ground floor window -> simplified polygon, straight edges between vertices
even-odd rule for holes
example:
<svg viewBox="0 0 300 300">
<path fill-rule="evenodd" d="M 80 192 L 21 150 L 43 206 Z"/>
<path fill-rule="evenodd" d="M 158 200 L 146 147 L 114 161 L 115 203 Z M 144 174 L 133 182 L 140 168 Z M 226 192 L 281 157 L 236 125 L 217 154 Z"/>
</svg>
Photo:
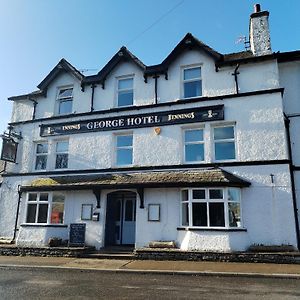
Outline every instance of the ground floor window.
<svg viewBox="0 0 300 300">
<path fill-rule="evenodd" d="M 64 195 L 60 193 L 50 192 L 31 192 L 27 194 L 27 204 L 26 223 L 33 223 L 56 224 L 63 224 L 64 220 L 64 203 L 65 199 Z"/>
<path fill-rule="evenodd" d="M 239 188 L 231 188 L 211 188 L 183 189 L 181 192 L 181 226 L 188 226 L 210 228 L 228 228 L 241 227 L 241 211 L 240 204 L 241 200 Z"/>
</svg>

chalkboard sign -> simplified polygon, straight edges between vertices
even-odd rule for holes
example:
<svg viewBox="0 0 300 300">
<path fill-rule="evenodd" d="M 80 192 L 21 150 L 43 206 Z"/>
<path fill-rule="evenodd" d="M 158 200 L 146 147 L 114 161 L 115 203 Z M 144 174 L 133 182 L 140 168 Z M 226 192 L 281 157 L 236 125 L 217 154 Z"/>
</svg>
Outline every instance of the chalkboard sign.
<svg viewBox="0 0 300 300">
<path fill-rule="evenodd" d="M 85 244 L 85 238 L 86 224 L 84 223 L 72 223 L 74 224 L 70 224 L 69 241 L 69 245 L 72 246 L 84 246 Z"/>
</svg>

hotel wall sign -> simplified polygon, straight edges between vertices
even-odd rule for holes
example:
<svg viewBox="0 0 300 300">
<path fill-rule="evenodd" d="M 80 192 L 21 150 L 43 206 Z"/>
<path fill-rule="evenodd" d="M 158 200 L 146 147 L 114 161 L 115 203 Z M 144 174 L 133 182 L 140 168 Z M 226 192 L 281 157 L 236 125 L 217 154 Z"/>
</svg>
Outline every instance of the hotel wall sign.
<svg viewBox="0 0 300 300">
<path fill-rule="evenodd" d="M 220 120 L 224 120 L 224 105 L 218 105 L 214 106 L 167 111 L 162 111 L 154 113 L 148 113 L 106 118 L 100 118 L 89 120 L 85 120 L 52 124 L 42 124 L 40 130 L 40 134 L 42 137 L 49 136 L 64 135 L 100 131 L 105 131 L 127 129 L 148 127 L 152 127 L 191 123 L 202 122 Z"/>
</svg>

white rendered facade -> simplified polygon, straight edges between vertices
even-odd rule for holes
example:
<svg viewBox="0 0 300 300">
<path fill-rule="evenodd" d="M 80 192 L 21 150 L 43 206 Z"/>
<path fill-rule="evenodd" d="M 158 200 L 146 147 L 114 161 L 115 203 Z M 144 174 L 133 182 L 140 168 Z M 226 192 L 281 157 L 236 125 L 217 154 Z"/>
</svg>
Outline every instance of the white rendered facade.
<svg viewBox="0 0 300 300">
<path fill-rule="evenodd" d="M 299 75 L 300 66 L 298 62 L 279 62 L 276 56 L 257 60 L 251 56 L 247 62 L 231 60 L 225 63 L 212 51 L 205 49 L 190 34 L 180 42 L 179 53 L 171 53 L 165 70 L 154 70 L 130 59 L 118 61 L 104 77 L 86 78 L 75 72 L 68 72 L 65 67 L 54 76 L 47 77 L 40 85 L 46 93 L 13 97 L 14 104 L 11 123 L 14 132 L 22 132 L 22 138 L 19 142 L 16 165 L 8 162 L 1 189 L 0 236 L 10 238 L 14 236 L 18 246 L 45 246 L 50 238 L 56 237 L 68 240 L 71 223 L 86 223 L 85 243 L 98 249 L 113 244 L 134 244 L 136 248 L 147 247 L 151 241 L 174 241 L 181 250 L 219 251 L 226 252 L 247 250 L 251 245 L 291 245 L 296 249 L 298 244 L 293 193 L 293 174 L 299 200 L 300 177 L 298 168 L 291 172 L 288 138 L 284 113 L 290 116 L 299 111 Z M 165 125 L 140 126 L 124 129 L 119 127 L 88 132 L 42 136 L 40 126 L 60 124 L 71 124 L 98 119 L 123 117 L 142 114 L 177 114 L 176 110 L 187 109 L 192 110 L 223 105 L 224 119 Z M 119 173 L 128 176 L 137 173 L 150 174 L 154 172 L 200 172 L 218 168 L 247 183 L 239 186 L 232 182 L 215 185 L 206 180 L 202 185 L 192 182 L 190 186 L 167 181 L 165 188 L 160 182 L 157 187 L 146 182 L 121 188 L 119 183 L 115 185 L 82 186 L 78 180 L 90 176 L 114 176 Z M 192 82 L 194 78 L 185 80 L 183 72 L 187 69 L 201 70 L 201 75 L 194 77 L 201 88 L 201 94 L 184 100 L 185 82 Z M 185 151 L 190 151 L 185 138 L 185 131 L 201 132 L 202 137 L 190 143 L 202 151 L 200 160 L 189 161 Z M 296 136 L 299 116 L 294 116 L 290 122 L 294 166 L 299 166 L 300 141 Z M 133 96 L 133 105 L 118 108 L 118 82 L 125 78 L 133 79 L 129 86 L 124 88 L 127 97 Z M 238 190 L 238 222 L 230 226 L 230 206 L 228 198 L 229 189 Z M 116 213 L 110 204 L 118 202 L 112 195 L 123 198 L 120 223 L 110 224 L 109 213 Z M 232 128 L 233 135 L 220 140 L 216 138 L 216 128 Z M 72 184 L 65 189 L 52 181 L 54 177 L 71 180 Z M 131 155 L 130 163 L 119 165 L 117 154 Z M 229 148 L 233 156 L 228 159 L 218 149 L 216 143 L 223 143 L 219 149 Z M 83 209 L 90 209 L 94 216 L 87 220 L 83 215 Z M 240 64 L 237 85 L 232 75 L 238 63 Z M 59 216 L 52 213 L 58 202 L 63 209 Z M 72 93 L 61 100 L 62 89 L 72 89 Z M 186 201 L 189 206 L 185 206 L 183 200 L 184 190 L 193 198 Z M 206 197 L 194 199 L 194 190 L 203 192 Z M 223 199 L 210 197 L 216 189 L 222 194 Z M 130 214 L 131 204 L 126 208 L 129 197 L 136 197 Z M 118 136 L 131 137 L 124 143 L 118 144 Z M 123 228 L 112 241 L 110 235 L 119 228 Z M 124 56 L 128 51 L 122 47 L 117 56 Z M 190 44 L 190 39 L 196 45 L 191 49 L 184 46 Z M 60 108 L 69 112 L 65 115 L 59 115 Z M 159 217 L 153 210 L 153 206 L 158 205 Z M 61 195 L 64 204 L 55 198 Z M 57 144 L 63 142 L 63 150 Z M 13 227 L 17 216 L 17 228 Z M 64 67 L 67 62 L 60 62 Z"/>
</svg>

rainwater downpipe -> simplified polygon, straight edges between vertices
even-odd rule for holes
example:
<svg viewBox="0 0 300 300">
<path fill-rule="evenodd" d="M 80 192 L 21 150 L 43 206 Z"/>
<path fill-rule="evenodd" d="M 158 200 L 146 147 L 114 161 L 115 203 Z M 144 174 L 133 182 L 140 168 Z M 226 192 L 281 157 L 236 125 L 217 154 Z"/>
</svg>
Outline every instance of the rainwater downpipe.
<svg viewBox="0 0 300 300">
<path fill-rule="evenodd" d="M 236 94 L 239 94 L 238 78 L 238 74 L 239 76 L 240 72 L 238 72 L 238 70 L 240 66 L 241 65 L 237 64 L 235 70 L 234 69 L 234 73 L 232 73 L 233 77 L 234 75 L 235 85 Z"/>
<path fill-rule="evenodd" d="M 29 100 L 33 102 L 33 109 L 32 120 L 35 120 L 36 114 L 36 107 L 38 103 L 36 100 L 32 99 L 29 98 Z"/>
<path fill-rule="evenodd" d="M 159 103 L 158 102 L 158 80 L 156 80 L 160 77 L 157 75 L 153 76 L 153 77 L 155 80 L 155 104 Z"/>
<path fill-rule="evenodd" d="M 19 215 L 19 210 L 22 196 L 21 187 L 22 186 L 18 185 L 18 201 L 17 206 L 16 217 L 15 221 L 14 232 L 12 242 L 15 242 L 17 232 L 17 228 Z"/>
<path fill-rule="evenodd" d="M 290 128 L 290 121 L 286 115 L 284 113 L 285 121 L 285 125 L 286 129 L 288 146 L 289 166 L 291 180 L 292 196 L 294 213 L 295 223 L 296 236 L 297 242 L 297 247 L 299 251 L 300 249 L 300 231 L 299 226 L 298 211 L 296 197 L 295 183 L 293 167 L 292 149 L 291 145 Z"/>
<path fill-rule="evenodd" d="M 93 112 L 94 110 L 94 92 L 96 85 L 94 84 L 93 83 L 91 87 L 92 87 L 91 103 L 91 107 L 90 111 Z"/>
</svg>

